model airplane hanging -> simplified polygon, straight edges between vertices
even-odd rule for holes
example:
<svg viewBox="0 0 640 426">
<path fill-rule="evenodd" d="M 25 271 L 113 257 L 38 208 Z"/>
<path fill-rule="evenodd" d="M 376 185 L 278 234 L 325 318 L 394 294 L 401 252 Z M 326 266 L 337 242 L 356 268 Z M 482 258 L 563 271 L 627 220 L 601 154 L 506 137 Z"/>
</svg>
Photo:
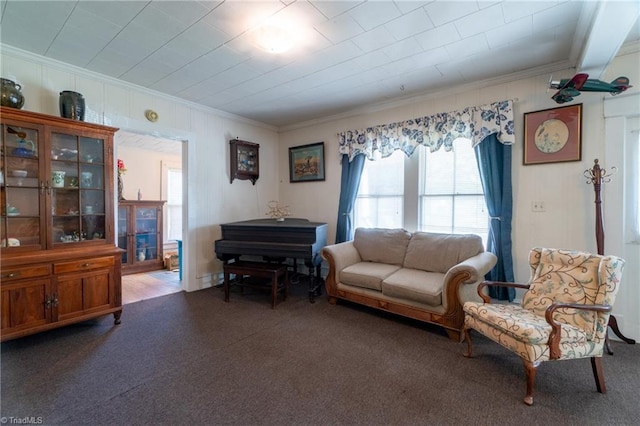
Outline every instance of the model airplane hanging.
<svg viewBox="0 0 640 426">
<path fill-rule="evenodd" d="M 560 89 L 551 98 L 560 104 L 571 101 L 582 92 L 607 92 L 612 95 L 616 95 L 630 88 L 628 77 L 619 77 L 610 83 L 595 79 L 588 79 L 588 74 L 584 73 L 575 74 L 571 79 L 564 79 L 557 81 L 549 80 L 549 89 Z"/>
</svg>

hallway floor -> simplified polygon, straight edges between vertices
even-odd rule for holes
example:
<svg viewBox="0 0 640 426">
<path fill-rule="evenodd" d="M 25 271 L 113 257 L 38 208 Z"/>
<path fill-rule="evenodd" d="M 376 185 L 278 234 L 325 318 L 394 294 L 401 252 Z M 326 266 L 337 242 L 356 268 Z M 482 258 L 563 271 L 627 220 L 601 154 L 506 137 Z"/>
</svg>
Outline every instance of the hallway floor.
<svg viewBox="0 0 640 426">
<path fill-rule="evenodd" d="M 135 302 L 181 291 L 182 284 L 179 279 L 179 271 L 159 270 L 149 272 L 127 275 L 122 276 L 122 305 Z"/>
</svg>

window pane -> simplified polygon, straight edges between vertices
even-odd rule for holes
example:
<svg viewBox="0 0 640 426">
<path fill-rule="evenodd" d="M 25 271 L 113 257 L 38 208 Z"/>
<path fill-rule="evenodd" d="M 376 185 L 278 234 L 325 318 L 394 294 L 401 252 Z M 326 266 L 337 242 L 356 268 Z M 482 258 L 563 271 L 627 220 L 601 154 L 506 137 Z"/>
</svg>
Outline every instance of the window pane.
<svg viewBox="0 0 640 426">
<path fill-rule="evenodd" d="M 453 194 L 455 181 L 454 176 L 454 152 L 446 152 L 443 148 L 433 153 L 425 153 L 426 149 L 421 149 L 421 173 L 424 173 L 421 183 L 422 189 L 421 194 Z"/>
<path fill-rule="evenodd" d="M 182 170 L 170 169 L 168 171 L 168 179 L 167 202 L 169 204 L 178 205 L 182 205 Z"/>
<path fill-rule="evenodd" d="M 471 233 L 481 235 L 487 234 L 488 220 L 484 197 L 482 196 L 461 196 L 455 198 L 454 223 L 454 228 L 456 233 Z"/>
<path fill-rule="evenodd" d="M 403 193 L 404 181 L 404 152 L 397 151 L 389 157 L 374 161 L 366 160 L 363 170 L 358 195 L 397 195 Z"/>
<path fill-rule="evenodd" d="M 167 208 L 168 231 L 167 240 L 182 240 L 182 206 L 178 206 L 168 205 Z"/>
<path fill-rule="evenodd" d="M 420 230 L 426 232 L 452 233 L 453 229 L 452 225 L 453 207 L 453 197 L 449 196 L 432 196 L 430 197 L 421 197 L 421 207 Z"/>
<path fill-rule="evenodd" d="M 166 240 L 182 240 L 182 170 L 178 169 L 167 169 L 167 204 L 166 208 L 167 216 L 167 233 Z"/>
<path fill-rule="evenodd" d="M 472 233 L 481 236 L 486 245 L 488 230 L 488 216 L 481 182 L 471 141 L 464 139 L 459 139 L 454 142 L 454 150 L 449 152 L 442 149 L 434 153 L 429 152 L 425 149 L 420 151 L 420 199 L 419 230 L 427 232 L 453 233 L 460 234 Z"/>
<path fill-rule="evenodd" d="M 455 154 L 456 161 L 455 174 L 455 192 L 458 194 L 482 194 L 483 190 L 473 148 L 472 149 L 470 140 L 458 140 L 455 144 L 456 151 Z"/>
<path fill-rule="evenodd" d="M 401 228 L 403 221 L 403 197 L 398 196 L 394 197 L 357 197 L 355 211 L 356 211 L 355 222 L 355 227 L 366 227 L 370 228 L 374 227 L 385 228 Z"/>
<path fill-rule="evenodd" d="M 403 208 L 404 200 L 404 167 L 405 153 L 397 151 L 389 157 L 372 161 L 367 160 L 364 166 L 354 212 L 354 227 L 361 227 L 401 228 L 403 224 L 404 214 Z"/>
</svg>

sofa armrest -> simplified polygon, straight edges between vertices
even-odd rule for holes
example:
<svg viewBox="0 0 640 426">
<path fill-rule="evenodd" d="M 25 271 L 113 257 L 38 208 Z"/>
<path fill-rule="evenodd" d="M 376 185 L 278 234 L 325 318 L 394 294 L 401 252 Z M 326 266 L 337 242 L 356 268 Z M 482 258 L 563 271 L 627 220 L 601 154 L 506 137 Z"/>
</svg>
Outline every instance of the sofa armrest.
<svg viewBox="0 0 640 426">
<path fill-rule="evenodd" d="M 334 295 L 334 292 L 337 291 L 337 284 L 339 281 L 339 273 L 345 268 L 361 261 L 361 256 L 351 240 L 346 242 L 325 246 L 321 251 L 321 255 L 329 263 L 329 270 L 326 282 L 326 287 L 329 295 Z"/>
<path fill-rule="evenodd" d="M 462 304 L 466 301 L 482 301 L 477 293 L 477 286 L 483 281 L 485 276 L 497 263 L 497 258 L 493 253 L 487 252 L 482 252 L 450 268 L 445 275 L 443 285 L 443 304 L 446 309 L 450 309 L 452 303 L 457 303 Z"/>
</svg>

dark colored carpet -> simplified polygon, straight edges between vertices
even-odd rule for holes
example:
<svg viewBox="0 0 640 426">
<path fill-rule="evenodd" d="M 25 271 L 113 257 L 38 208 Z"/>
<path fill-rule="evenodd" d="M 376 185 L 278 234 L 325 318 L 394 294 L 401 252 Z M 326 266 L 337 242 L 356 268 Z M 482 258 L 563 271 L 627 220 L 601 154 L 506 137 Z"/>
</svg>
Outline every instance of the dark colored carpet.
<svg viewBox="0 0 640 426">
<path fill-rule="evenodd" d="M 441 329 L 347 304 L 329 305 L 324 295 L 311 305 L 306 298 L 305 285 L 296 285 L 287 301 L 271 311 L 267 294 L 232 294 L 231 303 L 224 303 L 221 289 L 210 289 L 192 293 L 179 293 L 126 305 L 120 326 L 114 326 L 110 317 L 2 343 L 1 415 L 8 424 L 27 417 L 41 418 L 44 424 L 77 425 L 179 424 L 298 425 L 454 425 L 477 424 L 527 425 L 536 424 L 592 425 L 637 424 L 640 420 L 640 346 L 613 342 L 614 356 L 605 355 L 604 367 L 609 393 L 597 394 L 589 360 L 544 363 L 538 370 L 534 406 L 523 405 L 525 382 L 523 368 L 519 358 L 475 333 L 475 359 L 466 359 L 461 355 L 464 345 L 451 342 Z"/>
</svg>

